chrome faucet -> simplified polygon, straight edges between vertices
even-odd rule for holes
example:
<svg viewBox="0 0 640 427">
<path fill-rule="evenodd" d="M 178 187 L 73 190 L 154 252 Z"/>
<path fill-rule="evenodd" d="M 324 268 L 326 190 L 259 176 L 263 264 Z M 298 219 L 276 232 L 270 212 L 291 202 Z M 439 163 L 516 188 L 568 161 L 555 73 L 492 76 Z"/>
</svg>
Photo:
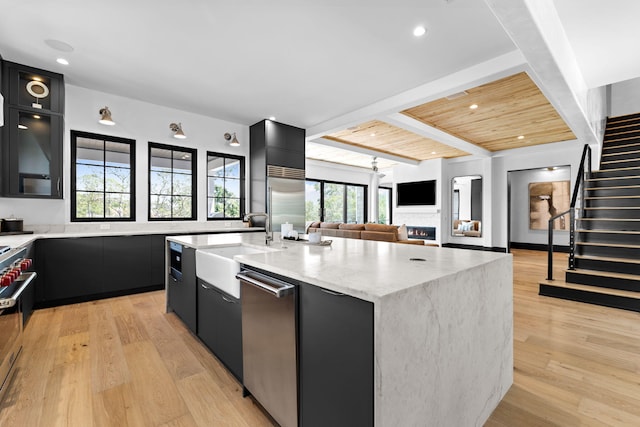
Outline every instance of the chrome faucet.
<svg viewBox="0 0 640 427">
<path fill-rule="evenodd" d="M 265 221 L 265 234 L 266 232 L 265 239 L 265 245 L 269 246 L 270 244 L 273 240 L 273 233 L 271 227 L 271 222 L 269 216 L 270 215 L 267 215 Z"/>
</svg>

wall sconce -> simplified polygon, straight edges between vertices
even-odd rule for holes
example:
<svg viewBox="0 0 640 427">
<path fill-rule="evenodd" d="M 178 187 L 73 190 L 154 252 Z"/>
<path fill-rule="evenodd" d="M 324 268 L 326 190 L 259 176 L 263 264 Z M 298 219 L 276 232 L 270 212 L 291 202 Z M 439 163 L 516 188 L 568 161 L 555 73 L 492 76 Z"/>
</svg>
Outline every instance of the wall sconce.
<svg viewBox="0 0 640 427">
<path fill-rule="evenodd" d="M 98 111 L 101 116 L 101 118 L 99 121 L 100 124 L 111 126 L 115 125 L 115 123 L 112 119 L 110 109 L 106 106 Z"/>
<path fill-rule="evenodd" d="M 240 146 L 240 144 L 236 137 L 236 133 L 231 134 L 229 133 L 225 133 L 224 136 L 225 140 L 230 141 L 229 145 L 235 147 Z"/>
<path fill-rule="evenodd" d="M 172 123 L 169 125 L 170 129 L 174 132 L 174 138 L 181 139 L 186 139 L 186 135 L 184 133 L 182 129 L 181 123 L 175 124 L 177 123 Z"/>
</svg>

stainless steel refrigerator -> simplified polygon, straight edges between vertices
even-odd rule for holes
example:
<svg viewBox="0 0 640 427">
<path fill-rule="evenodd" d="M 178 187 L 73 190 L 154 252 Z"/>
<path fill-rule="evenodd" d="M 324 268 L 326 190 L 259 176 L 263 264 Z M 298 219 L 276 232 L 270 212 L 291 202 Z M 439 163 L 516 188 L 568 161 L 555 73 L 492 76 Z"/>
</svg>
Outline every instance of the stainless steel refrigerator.
<svg viewBox="0 0 640 427">
<path fill-rule="evenodd" d="M 305 181 L 300 179 L 281 178 L 273 177 L 267 177 L 267 204 L 266 209 L 270 216 L 272 223 L 272 231 L 280 231 L 281 224 L 288 223 L 293 224 L 293 229 L 301 233 L 305 231 Z"/>
</svg>

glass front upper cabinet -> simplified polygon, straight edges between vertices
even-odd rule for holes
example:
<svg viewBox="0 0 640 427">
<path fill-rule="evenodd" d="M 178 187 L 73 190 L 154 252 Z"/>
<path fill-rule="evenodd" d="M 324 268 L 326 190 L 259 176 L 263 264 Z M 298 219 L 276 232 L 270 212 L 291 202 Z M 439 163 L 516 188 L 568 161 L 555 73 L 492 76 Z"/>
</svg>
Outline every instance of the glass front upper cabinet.
<svg viewBox="0 0 640 427">
<path fill-rule="evenodd" d="M 64 116 L 64 84 L 62 75 L 10 62 L 4 61 L 2 73 L 2 91 L 5 95 L 5 125 L 2 129 L 2 195 L 10 197 L 55 198 L 62 198 L 62 147 Z"/>
</svg>

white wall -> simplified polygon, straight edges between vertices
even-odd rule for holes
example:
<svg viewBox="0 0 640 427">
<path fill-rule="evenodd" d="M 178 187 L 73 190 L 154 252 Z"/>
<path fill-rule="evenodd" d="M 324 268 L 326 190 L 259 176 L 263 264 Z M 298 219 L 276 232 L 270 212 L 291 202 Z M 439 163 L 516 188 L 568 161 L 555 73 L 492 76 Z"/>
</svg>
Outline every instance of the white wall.
<svg viewBox="0 0 640 427">
<path fill-rule="evenodd" d="M 538 182 L 560 181 L 571 180 L 571 167 L 560 167 L 554 170 L 542 169 L 532 169 L 521 171 L 515 171 L 509 172 L 509 176 L 511 185 L 511 208 L 512 212 L 511 221 L 511 242 L 542 244 L 548 244 L 548 230 L 533 230 L 529 228 L 529 200 L 528 187 L 529 183 Z M 554 245 L 569 245 L 569 232 L 564 230 L 556 230 L 554 233 Z M 575 182 L 570 182 L 571 191 Z M 569 220 L 568 214 L 565 220 Z"/>
<path fill-rule="evenodd" d="M 197 201 L 198 222 L 207 223 L 206 174 L 206 152 L 211 151 L 246 156 L 247 182 L 249 184 L 249 128 L 243 125 L 92 90 L 66 84 L 66 98 L 63 159 L 64 200 L 47 200 L 10 198 L 0 199 L 0 217 L 11 215 L 23 218 L 26 230 L 33 224 L 61 225 L 70 223 L 70 131 L 75 130 L 122 137 L 136 140 L 136 223 L 148 223 L 148 141 L 197 149 L 197 172 L 198 176 Z M 98 110 L 105 106 L 109 107 L 116 125 L 111 127 L 98 124 L 99 115 Z M 188 139 L 182 140 L 174 139 L 168 125 L 173 122 L 181 122 Z M 231 147 L 223 137 L 224 132 L 236 133 L 241 147 Z M 247 185 L 246 195 L 249 201 L 249 186 Z"/>
<path fill-rule="evenodd" d="M 490 188 L 485 185 L 484 189 L 491 188 L 493 211 L 492 217 L 492 246 L 507 247 L 507 172 L 511 171 L 568 165 L 571 169 L 570 183 L 572 192 L 576 178 L 584 145 L 575 140 L 566 142 L 547 144 L 502 153 L 493 159 L 493 182 Z M 528 203 L 525 212 L 512 211 L 511 216 L 528 216 Z M 597 152 L 594 152 L 593 162 L 597 157 Z M 563 244 L 559 237 L 558 244 Z M 598 148 L 592 146 L 592 151 Z M 523 242 L 527 243 L 537 243 L 535 242 Z"/>
<path fill-rule="evenodd" d="M 613 117 L 636 113 L 640 112 L 640 78 L 636 78 L 611 85 L 611 116 Z"/>
<path fill-rule="evenodd" d="M 435 242 L 440 243 L 442 232 L 442 208 L 443 200 L 450 200 L 449 196 L 445 196 L 446 188 L 446 184 L 442 178 L 443 159 L 436 159 L 421 162 L 418 166 L 402 165 L 398 165 L 393 168 L 393 183 L 432 180 L 437 180 L 436 187 L 436 206 L 397 206 L 397 190 L 395 184 L 393 188 L 393 223 L 398 225 L 403 224 L 418 226 L 423 226 L 436 227 L 436 238 Z"/>
</svg>

